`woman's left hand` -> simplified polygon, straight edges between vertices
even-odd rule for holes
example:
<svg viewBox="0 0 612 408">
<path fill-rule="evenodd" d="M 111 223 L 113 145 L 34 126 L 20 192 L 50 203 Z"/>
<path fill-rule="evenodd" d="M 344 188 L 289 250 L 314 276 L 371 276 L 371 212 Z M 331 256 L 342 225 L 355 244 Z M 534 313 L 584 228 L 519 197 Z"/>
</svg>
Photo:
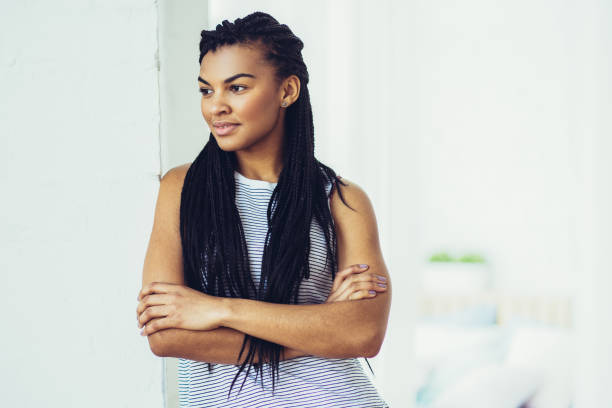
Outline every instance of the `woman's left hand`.
<svg viewBox="0 0 612 408">
<path fill-rule="evenodd" d="M 223 317 L 222 298 L 205 294 L 201 292 L 180 284 L 160 282 L 153 282 L 143 287 L 138 296 L 137 319 L 139 328 L 144 327 L 140 333 L 147 336 L 159 330 L 170 328 L 179 328 L 193 330 L 212 330 L 219 327 Z"/>
</svg>

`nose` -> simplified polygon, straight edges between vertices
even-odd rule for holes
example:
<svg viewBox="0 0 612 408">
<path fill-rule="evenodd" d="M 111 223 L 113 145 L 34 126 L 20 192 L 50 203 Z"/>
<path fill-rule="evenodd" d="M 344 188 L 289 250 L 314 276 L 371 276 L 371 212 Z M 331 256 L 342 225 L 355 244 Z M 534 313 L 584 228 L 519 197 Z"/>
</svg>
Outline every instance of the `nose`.
<svg viewBox="0 0 612 408">
<path fill-rule="evenodd" d="M 231 112 L 231 108 L 227 103 L 222 95 L 212 95 L 207 101 L 203 101 L 203 108 L 207 105 L 207 110 L 211 117 L 216 117 L 223 116 L 220 114 L 227 114 Z"/>
</svg>

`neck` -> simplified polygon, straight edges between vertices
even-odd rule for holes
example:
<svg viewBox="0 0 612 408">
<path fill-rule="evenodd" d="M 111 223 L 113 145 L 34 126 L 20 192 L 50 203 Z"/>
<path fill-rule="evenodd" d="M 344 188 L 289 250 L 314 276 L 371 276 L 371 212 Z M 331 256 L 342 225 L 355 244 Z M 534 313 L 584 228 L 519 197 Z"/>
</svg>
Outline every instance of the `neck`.
<svg viewBox="0 0 612 408">
<path fill-rule="evenodd" d="M 269 135 L 258 143 L 251 146 L 247 149 L 235 151 L 236 165 L 236 170 L 244 176 L 251 179 L 260 180 L 277 183 L 283 167 L 283 136 L 282 127 L 278 127 Z"/>
<path fill-rule="evenodd" d="M 258 155 L 245 153 L 244 151 L 236 151 L 237 166 L 236 170 L 244 176 L 251 179 L 267 181 L 268 182 L 277 183 L 283 167 L 282 158 L 280 154 L 272 155 Z"/>
</svg>

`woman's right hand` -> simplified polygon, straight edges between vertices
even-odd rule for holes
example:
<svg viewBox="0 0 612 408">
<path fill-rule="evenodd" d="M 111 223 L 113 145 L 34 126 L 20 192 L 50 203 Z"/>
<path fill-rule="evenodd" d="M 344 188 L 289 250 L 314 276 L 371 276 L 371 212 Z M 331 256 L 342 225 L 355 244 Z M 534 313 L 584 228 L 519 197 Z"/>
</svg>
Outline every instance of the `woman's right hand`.
<svg viewBox="0 0 612 408">
<path fill-rule="evenodd" d="M 364 269 L 359 264 L 355 264 L 337 272 L 332 287 L 330 294 L 325 303 L 329 303 L 346 300 L 356 300 L 375 297 L 377 293 L 386 291 L 386 284 L 384 277 L 376 275 L 372 270 L 371 272 L 366 264 Z"/>
</svg>

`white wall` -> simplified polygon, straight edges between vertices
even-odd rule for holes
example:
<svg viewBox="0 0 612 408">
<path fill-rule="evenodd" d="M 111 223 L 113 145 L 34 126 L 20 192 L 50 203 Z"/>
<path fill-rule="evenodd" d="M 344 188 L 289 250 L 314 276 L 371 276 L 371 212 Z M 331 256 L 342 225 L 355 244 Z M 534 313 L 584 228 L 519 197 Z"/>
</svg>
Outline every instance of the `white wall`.
<svg viewBox="0 0 612 408">
<path fill-rule="evenodd" d="M 612 286 L 612 263 L 609 258 L 612 251 L 612 163 L 610 159 L 612 151 L 612 82 L 610 75 L 612 71 L 612 32 L 610 25 L 612 6 L 609 2 L 593 1 L 574 6 L 571 10 L 576 23 L 580 23 L 571 41 L 581 47 L 572 67 L 574 79 L 572 89 L 573 146 L 577 164 L 576 184 L 579 188 L 576 203 L 577 216 L 574 224 L 578 253 L 578 259 L 576 273 L 579 277 L 577 286 L 578 298 L 576 313 L 579 359 L 575 373 L 577 390 L 576 407 L 580 408 L 612 406 L 612 394 L 609 389 L 612 379 L 612 300 L 610 293 Z"/>
<path fill-rule="evenodd" d="M 159 26 L 158 35 L 159 39 L 160 77 L 161 135 L 162 175 L 171 168 L 184 163 L 193 161 L 209 139 L 209 130 L 202 116 L 200 105 L 201 98 L 197 78 L 199 74 L 199 46 L 202 29 L 208 29 L 208 2 L 204 0 L 181 0 L 180 2 L 168 0 L 159 0 Z"/>
<path fill-rule="evenodd" d="M 397 78 L 410 81 L 414 86 L 407 98 L 416 100 L 411 133 L 418 136 L 420 143 L 419 169 L 424 212 L 422 222 L 425 226 L 420 246 L 425 260 L 438 247 L 459 255 L 469 251 L 481 252 L 493 267 L 495 287 L 516 291 L 552 291 L 569 292 L 574 284 L 571 273 L 574 262 L 570 232 L 572 200 L 576 193 L 568 183 L 575 171 L 570 146 L 569 107 L 570 63 L 577 50 L 567 40 L 572 16 L 565 5 L 548 1 L 493 2 L 476 0 L 465 3 L 415 3 L 409 7 L 408 14 L 419 17 L 411 20 L 411 34 L 405 51 L 410 54 L 409 71 L 416 78 Z"/>
<path fill-rule="evenodd" d="M 0 306 L 3 311 L 0 362 L 0 406 L 9 407 L 163 407 L 161 363 L 149 350 L 146 338 L 140 336 L 136 323 L 136 297 L 141 286 L 142 266 L 152 220 L 160 173 L 158 89 L 155 59 L 157 14 L 154 0 L 90 1 L 41 1 L 3 2 L 0 19 L 0 183 L 3 192 L 0 202 L 0 267 L 3 282 Z"/>
<path fill-rule="evenodd" d="M 160 126 L 161 159 L 162 175 L 171 168 L 184 163 L 193 161 L 209 139 L 209 130 L 201 114 L 200 103 L 201 98 L 197 78 L 199 74 L 199 45 L 202 29 L 208 29 L 208 2 L 203 0 L 184 0 L 178 1 L 162 0 L 158 2 L 159 14 L 159 25 L 158 29 L 160 69 L 159 78 L 160 85 L 159 92 L 161 120 Z M 178 359 L 169 357 L 160 359 L 164 369 L 164 384 L 163 388 L 166 407 L 179 407 L 178 382 Z"/>
</svg>

